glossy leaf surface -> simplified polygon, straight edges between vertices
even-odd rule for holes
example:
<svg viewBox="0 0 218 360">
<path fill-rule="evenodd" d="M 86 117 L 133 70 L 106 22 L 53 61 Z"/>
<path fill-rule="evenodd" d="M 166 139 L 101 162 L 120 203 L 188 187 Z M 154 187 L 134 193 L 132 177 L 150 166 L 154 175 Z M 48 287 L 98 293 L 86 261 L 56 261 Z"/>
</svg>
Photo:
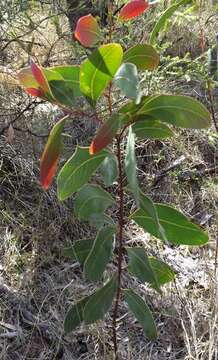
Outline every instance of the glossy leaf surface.
<svg viewBox="0 0 218 360">
<path fill-rule="evenodd" d="M 100 47 L 92 53 L 88 59 L 83 62 L 81 66 L 80 77 L 80 88 L 82 92 L 92 106 L 94 107 L 99 97 L 105 89 L 114 76 L 121 64 L 123 56 L 123 52 L 122 48 L 119 44 L 111 43 Z"/>
<path fill-rule="evenodd" d="M 149 261 L 149 259 L 143 247 L 135 247 L 133 248 L 126 248 L 127 250 L 130 261 L 129 263 L 128 270 L 131 274 L 135 276 L 142 282 L 146 282 L 148 283 L 159 292 L 160 292 L 160 287 L 155 274 L 151 265 Z"/>
<path fill-rule="evenodd" d="M 88 47 L 93 47 L 99 39 L 100 35 L 100 32 L 97 21 L 91 14 L 90 14 L 80 18 L 77 22 L 76 28 L 74 33 L 75 37 L 83 46 Z"/>
<path fill-rule="evenodd" d="M 132 127 L 133 131 L 136 135 L 138 138 L 159 139 L 163 139 L 172 137 L 174 134 L 172 130 L 165 124 L 157 120 L 150 119 L 146 119 L 146 116 L 142 115 L 139 115 L 135 120 L 135 122 Z"/>
<path fill-rule="evenodd" d="M 102 162 L 108 154 L 108 153 L 105 149 L 94 156 L 89 155 L 89 149 L 84 147 L 80 147 L 78 146 L 75 152 L 69 160 L 65 164 L 62 168 L 58 176 L 58 196 L 60 200 L 64 200 L 80 189 L 81 187 L 89 181 L 92 175 L 97 169 Z"/>
<path fill-rule="evenodd" d="M 167 240 L 173 244 L 178 245 L 202 245 L 208 243 L 208 238 L 207 234 L 203 231 L 196 225 L 192 223 L 181 213 L 175 209 L 169 206 L 160 204 L 155 204 L 160 224 L 162 226 Z M 160 234 L 155 223 L 150 214 L 146 211 L 140 209 L 133 213 L 131 217 L 134 221 L 146 231 L 156 237 L 164 240 L 163 235 Z"/>
<path fill-rule="evenodd" d="M 109 119 L 105 121 L 98 131 L 90 146 L 90 154 L 92 155 L 97 153 L 103 149 L 112 142 L 120 126 L 120 115 L 118 114 L 114 114 L 116 115 L 112 115 Z"/>
<path fill-rule="evenodd" d="M 99 289 L 92 295 L 91 296 L 84 309 L 84 319 L 86 324 L 91 324 L 95 322 L 100 319 L 103 319 L 104 316 L 110 309 L 117 290 L 117 281 L 116 277 L 114 277 L 106 283 L 103 287 Z"/>
<path fill-rule="evenodd" d="M 61 135 L 63 130 L 66 119 L 66 117 L 62 118 L 64 119 L 59 120 L 53 128 L 49 136 L 48 140 L 41 158 L 40 165 L 40 182 L 43 188 L 46 190 L 51 186 L 52 181 L 57 169 L 57 166 L 59 157 L 62 147 Z"/>
<path fill-rule="evenodd" d="M 156 42 L 156 39 L 160 31 L 164 28 L 167 21 L 177 10 L 181 5 L 185 5 L 191 2 L 191 0 L 181 0 L 171 6 L 167 9 L 164 12 L 159 18 L 152 31 L 150 38 L 150 43 L 153 44 Z"/>
<path fill-rule="evenodd" d="M 142 105 L 136 114 L 149 114 L 154 118 L 159 120 L 179 127 L 186 128 L 193 128 L 195 129 L 206 128 L 210 126 L 210 114 L 206 107 L 196 100 L 192 98 L 187 96 L 177 95 L 157 95 L 149 98 L 145 98 L 145 103 L 142 102 L 141 105 Z"/>
<path fill-rule="evenodd" d="M 110 194 L 101 188 L 100 186 L 96 185 L 87 184 L 82 187 L 77 194 L 74 202 L 74 206 L 75 214 L 79 219 L 83 219 L 88 220 L 92 214 L 101 213 L 103 213 L 107 208 L 115 203 L 115 201 Z"/>
<path fill-rule="evenodd" d="M 99 231 L 94 242 L 93 246 L 86 259 L 84 264 L 84 268 L 85 276 L 88 280 L 92 281 L 96 281 L 100 280 L 107 265 L 111 257 L 115 231 L 116 233 L 116 226 L 105 226 Z"/>
<path fill-rule="evenodd" d="M 65 248 L 63 251 L 64 256 L 71 258 L 73 260 L 78 261 L 80 265 L 83 265 L 88 255 L 92 248 L 94 241 L 94 239 L 85 239 L 81 240 L 78 240 L 73 243 L 71 247 Z"/>
<path fill-rule="evenodd" d="M 140 15 L 146 10 L 149 8 L 149 5 L 147 1 L 143 0 L 133 0 L 131 1 L 125 5 L 123 7 L 120 12 L 119 17 L 120 19 L 125 20 L 123 21 L 129 20 Z"/>
<path fill-rule="evenodd" d="M 145 333 L 149 340 L 155 340 L 157 336 L 157 332 L 154 320 L 151 312 L 149 308 L 143 299 L 132 290 L 130 289 L 127 289 L 123 290 L 124 295 L 124 299 L 127 303 L 129 308 L 134 315 L 135 317 L 141 325 Z"/>
<path fill-rule="evenodd" d="M 146 44 L 138 44 L 128 49 L 125 53 L 124 51 L 123 62 L 127 63 L 131 63 L 135 65 L 136 65 L 137 69 L 140 70 L 153 70 L 158 67 L 159 61 L 159 56 L 155 49 L 150 45 Z"/>
<path fill-rule="evenodd" d="M 116 180 L 118 175 L 118 164 L 116 156 L 112 153 L 108 153 L 110 154 L 105 158 L 100 167 L 100 169 L 103 179 L 104 183 L 106 187 L 113 185 L 113 184 Z"/>
<path fill-rule="evenodd" d="M 80 301 L 72 306 L 68 311 L 65 318 L 64 323 L 64 327 L 65 333 L 68 333 L 76 329 L 83 321 L 84 320 L 83 315 L 84 308 L 90 297 L 85 297 Z"/>
</svg>

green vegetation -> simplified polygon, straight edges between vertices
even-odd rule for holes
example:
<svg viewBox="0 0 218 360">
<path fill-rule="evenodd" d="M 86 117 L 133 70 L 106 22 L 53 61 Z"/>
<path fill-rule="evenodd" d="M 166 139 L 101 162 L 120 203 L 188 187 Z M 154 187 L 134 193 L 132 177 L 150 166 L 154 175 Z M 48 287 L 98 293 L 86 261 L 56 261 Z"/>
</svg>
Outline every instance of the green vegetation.
<svg viewBox="0 0 218 360">
<path fill-rule="evenodd" d="M 133 2 L 117 2 L 108 8 L 103 22 L 95 18 L 98 1 L 93 1 L 93 16 L 87 16 L 83 2 L 78 12 L 84 11 L 84 17 L 77 19 L 74 41 L 66 22 L 67 4 L 46 5 L 36 2 L 21 9 L 21 2 L 14 3 L 19 18 L 13 22 L 13 34 L 5 30 L 9 38 L 2 41 L 2 48 L 7 58 L 16 47 L 22 49 L 14 61 L 18 74 L 8 71 L 7 61 L 2 59 L 2 110 L 6 109 L 6 94 L 10 92 L 14 108 L 18 108 L 18 114 L 6 121 L 0 129 L 4 148 L 0 172 L 3 200 L 1 204 L 1 219 L 3 275 L 5 284 L 2 289 L 25 289 L 27 300 L 30 288 L 36 307 L 42 301 L 42 319 L 48 311 L 48 329 L 52 342 L 45 347 L 53 356 L 82 358 L 83 351 L 78 349 L 78 334 L 82 334 L 88 357 L 125 359 L 128 355 L 135 359 L 143 358 L 149 355 L 151 359 L 176 359 L 176 351 L 181 352 L 181 358 L 212 359 L 216 350 L 216 289 L 217 245 L 215 240 L 217 205 L 217 195 L 215 177 L 217 172 L 216 99 L 216 74 L 208 65 L 212 52 L 208 42 L 214 42 L 215 36 L 209 33 L 210 23 L 216 19 L 216 8 L 196 1 L 171 1 L 151 5 L 142 0 Z M 188 54 L 186 42 L 178 52 L 175 45 L 179 38 L 174 34 L 175 27 L 181 31 L 182 42 L 186 35 L 184 22 L 193 24 L 196 18 L 198 33 L 192 35 L 193 47 Z M 199 324 L 206 311 L 211 330 L 202 338 Z M 24 299 L 24 319 L 29 316 L 31 325 L 36 322 L 37 309 L 31 308 L 28 316 Z M 31 31 L 23 32 L 18 22 L 26 17 L 31 20 Z M 24 150 L 20 161 L 15 163 L 12 153 L 22 145 Z M 41 152 L 40 181 L 46 193 L 38 186 L 37 159 Z M 1 312 L 5 323 L 11 323 L 10 316 L 3 304 Z M 58 204 L 53 180 L 60 161 L 60 168 L 57 181 Z M 53 30 L 43 39 L 43 21 Z M 165 349 L 179 331 L 170 354 Z M 34 172 L 23 165 L 32 162 L 35 155 Z M 29 96 L 18 88 L 17 77 Z M 42 339 L 48 337 L 38 323 Z M 141 339 L 138 321 L 146 337 Z M 17 347 L 13 341 L 7 355 Z M 33 357 L 41 357 L 37 346 Z M 42 148 L 51 128 L 47 143 L 42 154 Z M 3 332 L 3 342 L 7 344 L 7 335 Z M 187 245 L 205 246 L 187 249 Z M 183 314 L 180 309 L 179 301 L 183 301 Z M 25 65 L 26 55 L 32 59 Z M 51 333 L 52 326 L 57 329 L 56 334 Z M 18 359 L 23 350 L 17 349 Z M 199 297 L 199 286 L 204 287 Z M 9 15 L 6 23 L 12 25 Z M 41 301 L 46 293 L 48 300 Z M 28 189 L 34 195 L 29 198 Z M 133 315 L 138 322 L 132 323 Z M 28 346 L 23 351 L 29 354 Z M 174 323 L 178 329 L 172 331 Z M 51 316 L 55 312 L 59 318 Z M 77 346 L 73 347 L 72 338 Z"/>
</svg>

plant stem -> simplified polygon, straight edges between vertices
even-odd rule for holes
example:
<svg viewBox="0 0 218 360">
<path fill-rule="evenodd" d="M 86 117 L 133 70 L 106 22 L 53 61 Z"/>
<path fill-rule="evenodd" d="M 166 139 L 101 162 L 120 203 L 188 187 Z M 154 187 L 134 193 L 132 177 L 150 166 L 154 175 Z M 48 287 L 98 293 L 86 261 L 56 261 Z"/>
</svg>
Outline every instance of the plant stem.
<svg viewBox="0 0 218 360">
<path fill-rule="evenodd" d="M 118 254 L 117 277 L 117 281 L 118 281 L 116 297 L 113 315 L 113 342 L 114 346 L 115 360 L 118 360 L 117 349 L 117 330 L 116 323 L 121 292 L 121 278 L 122 274 L 123 246 L 123 239 L 124 217 L 124 213 L 123 209 L 124 205 L 123 200 L 124 195 L 123 186 L 123 174 L 122 165 L 121 142 L 121 136 L 117 136 L 117 158 L 118 162 L 119 182 L 118 192 L 119 200 L 119 231 L 117 240 L 118 246 Z"/>
</svg>

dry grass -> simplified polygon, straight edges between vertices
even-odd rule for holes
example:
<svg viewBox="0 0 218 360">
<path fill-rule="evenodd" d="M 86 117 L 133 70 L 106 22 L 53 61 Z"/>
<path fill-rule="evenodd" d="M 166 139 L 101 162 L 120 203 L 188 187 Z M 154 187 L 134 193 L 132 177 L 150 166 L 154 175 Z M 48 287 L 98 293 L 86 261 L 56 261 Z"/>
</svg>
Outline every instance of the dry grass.
<svg viewBox="0 0 218 360">
<path fill-rule="evenodd" d="M 70 262 L 62 253 L 63 248 L 76 239 L 87 237 L 93 230 L 77 221 L 73 216 L 73 205 L 71 200 L 63 204 L 58 204 L 55 185 L 45 194 L 40 187 L 38 180 L 38 160 L 46 139 L 43 135 L 47 134 L 57 115 L 57 110 L 44 104 L 38 104 L 25 113 L 15 125 L 15 137 L 12 145 L 6 144 L 4 135 L 0 139 L 0 352 L 0 359 L 5 360 L 51 359 L 76 360 L 112 359 L 111 326 L 110 313 L 106 316 L 105 320 L 88 327 L 83 326 L 73 333 L 66 336 L 63 332 L 63 321 L 66 311 L 73 302 L 93 291 L 93 285 L 85 281 L 77 263 Z M 218 166 L 218 136 L 211 130 L 205 132 L 189 131 L 178 131 L 175 139 L 164 143 L 157 141 L 146 141 L 139 143 L 137 148 L 139 177 L 142 188 L 156 201 L 174 204 L 210 233 L 210 241 L 208 245 L 200 248 L 177 247 L 168 245 L 150 237 L 132 223 L 126 229 L 126 241 L 130 244 L 144 245 L 150 254 L 156 254 L 171 265 L 177 273 L 175 282 L 164 287 L 162 296 L 157 295 L 148 287 L 125 275 L 124 285 L 135 289 L 144 296 L 153 310 L 159 332 L 159 336 L 156 342 L 148 342 L 138 324 L 128 312 L 123 303 L 119 310 L 118 333 L 121 360 L 218 360 L 217 277 L 214 266 L 218 232 L 218 200 L 217 169 L 214 173 L 201 175 L 198 171 Z M 67 36 L 56 43 L 58 36 L 54 31 L 54 24 L 46 20 L 42 27 L 34 32 L 35 39 L 45 45 L 33 47 L 34 55 L 42 61 L 49 61 L 50 65 L 66 61 L 74 62 L 78 49 L 70 44 Z M 28 103 L 28 99 L 16 88 L 3 84 L 0 90 L 0 128 L 19 114 Z M 78 121 L 73 127 L 69 124 L 70 136 L 65 138 L 66 147 L 65 158 L 71 153 L 80 138 L 85 143 L 94 131 L 93 124 Z M 12 43 L 8 50 L 3 65 L 14 70 L 26 63 L 27 57 L 26 49 L 17 51 L 19 43 Z M 172 171 L 168 172 L 159 182 L 155 182 L 157 175 L 182 155 L 186 159 Z M 188 94 L 193 92 L 180 78 L 181 90 Z M 160 84 L 171 89 L 177 83 L 168 79 Z M 46 29 L 53 35 L 48 40 L 40 34 Z M 127 198 L 125 208 L 129 210 L 134 208 L 133 202 Z M 67 22 L 63 18 L 62 31 L 68 33 Z M 51 44 L 55 44 L 52 49 L 48 54 Z"/>
</svg>

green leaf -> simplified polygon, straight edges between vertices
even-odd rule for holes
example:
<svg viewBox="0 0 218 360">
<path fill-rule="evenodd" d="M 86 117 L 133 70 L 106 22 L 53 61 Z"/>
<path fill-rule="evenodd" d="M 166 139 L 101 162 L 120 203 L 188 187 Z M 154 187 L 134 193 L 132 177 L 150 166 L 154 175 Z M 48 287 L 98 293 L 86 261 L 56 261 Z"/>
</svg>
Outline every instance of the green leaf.
<svg viewBox="0 0 218 360">
<path fill-rule="evenodd" d="M 150 115 L 154 118 L 159 120 L 179 127 L 186 128 L 192 128 L 197 129 L 202 128 L 206 128 L 210 126 L 210 114 L 206 107 L 196 100 L 192 98 L 187 96 L 175 95 L 158 95 L 145 99 L 145 103 L 141 102 L 141 106 L 137 113 L 138 114 L 146 114 Z"/>
<path fill-rule="evenodd" d="M 126 248 L 129 256 L 130 260 L 128 267 L 128 271 L 133 275 L 137 277 L 140 281 L 144 283 L 145 282 L 149 283 L 155 289 L 160 293 L 160 287 L 155 275 L 155 274 L 150 264 L 149 259 L 143 247 L 136 247 L 132 248 Z"/>
<path fill-rule="evenodd" d="M 167 21 L 175 12 L 181 5 L 185 5 L 192 1 L 193 0 L 180 0 L 179 2 L 174 4 L 164 11 L 164 12 L 160 17 L 155 25 L 150 37 L 150 43 L 155 45 L 156 39 L 160 31 L 164 28 Z"/>
<path fill-rule="evenodd" d="M 166 125 L 161 122 L 158 120 L 147 118 L 143 115 L 139 115 L 141 116 L 136 117 L 135 122 L 132 127 L 133 131 L 136 135 L 138 138 L 159 139 L 163 139 L 171 137 L 174 135 L 173 131 Z"/>
<path fill-rule="evenodd" d="M 130 289 L 126 289 L 124 290 L 123 291 L 124 295 L 124 299 L 127 303 L 129 307 L 129 308 L 132 312 L 141 325 L 145 333 L 149 340 L 155 340 L 157 336 L 157 332 L 154 320 L 151 312 L 149 308 L 142 298 L 135 293 L 131 290 Z"/>
<path fill-rule="evenodd" d="M 96 170 L 108 154 L 108 153 L 105 149 L 94 156 L 89 154 L 89 148 L 81 147 L 78 146 L 75 152 L 69 160 L 65 164 L 62 168 L 60 172 L 57 180 L 58 190 L 58 196 L 60 201 L 64 200 L 70 196 L 79 189 L 85 184 L 89 181 L 92 175 Z"/>
<path fill-rule="evenodd" d="M 88 255 L 84 264 L 84 268 L 85 276 L 88 280 L 92 281 L 96 281 L 100 280 L 107 265 L 110 259 L 113 247 L 114 235 L 116 231 L 116 226 L 105 226 L 104 228 L 100 229 L 95 240 L 92 248 Z"/>
<path fill-rule="evenodd" d="M 79 83 L 79 76 L 80 70 L 79 66 L 61 66 L 59 67 L 54 67 L 47 69 L 43 69 L 43 72 L 49 84 L 52 94 L 56 101 L 60 104 L 72 108 L 75 104 L 75 98 L 82 95 L 80 90 Z"/>
<path fill-rule="evenodd" d="M 110 154 L 105 158 L 100 167 L 100 171 L 102 175 L 104 183 L 105 186 L 107 187 L 113 185 L 113 184 L 116 180 L 118 175 L 118 164 L 116 156 L 112 153 L 108 153 Z"/>
<path fill-rule="evenodd" d="M 64 323 L 64 329 L 65 333 L 68 333 L 72 331 L 83 322 L 83 314 L 84 308 L 86 304 L 90 298 L 90 296 L 83 298 L 82 300 L 72 306 L 68 311 L 65 318 Z"/>
<path fill-rule="evenodd" d="M 154 257 L 149 257 L 149 262 L 152 268 L 158 283 L 159 283 L 160 286 L 172 281 L 175 277 L 175 273 L 169 265 L 162 261 Z"/>
<path fill-rule="evenodd" d="M 78 218 L 78 219 L 82 219 L 89 220 L 91 215 L 94 213 L 103 213 L 107 208 L 115 203 L 115 201 L 110 194 L 97 185 L 93 185 L 87 184 L 82 187 L 77 194 L 77 195 L 74 202 L 74 206 L 75 214 Z"/>
<path fill-rule="evenodd" d="M 147 196 L 140 190 L 139 189 L 140 194 L 139 195 L 139 202 L 140 208 L 149 214 L 154 222 L 156 226 L 157 232 L 158 230 L 164 240 L 167 240 L 165 234 L 164 230 L 159 220 L 157 210 L 155 205 L 151 199 Z"/>
<path fill-rule="evenodd" d="M 205 128 L 209 127 L 211 122 L 210 118 L 210 114 L 206 107 L 196 100 L 192 98 L 187 96 L 177 95 L 155 95 L 153 96 L 143 96 L 140 103 L 136 105 L 133 101 L 128 103 L 122 107 L 119 111 L 120 113 L 125 115 L 126 121 L 137 122 L 137 119 L 141 120 L 143 113 L 147 119 L 156 120 L 169 123 L 176 126 L 184 128 Z"/>
<path fill-rule="evenodd" d="M 81 96 L 82 94 L 80 90 L 80 84 L 79 80 L 80 72 L 80 66 L 76 65 L 66 66 L 68 65 L 64 66 L 59 66 L 50 68 L 48 69 L 63 77 L 61 78 L 72 83 L 72 86 L 74 90 L 74 96 L 77 97 Z M 59 80 L 57 79 L 52 79 L 55 80 Z"/>
<path fill-rule="evenodd" d="M 122 47 L 118 44 L 113 43 L 111 44 L 103 45 L 93 52 L 88 59 L 83 62 L 81 66 L 80 77 L 80 87 L 81 91 L 87 99 L 91 106 L 95 107 L 96 103 L 98 99 L 114 76 L 120 66 L 122 61 L 123 53 Z"/>
<path fill-rule="evenodd" d="M 53 80 L 49 82 L 49 83 L 51 91 L 56 101 L 63 106 L 70 108 L 74 107 L 76 102 L 75 103 L 74 87 L 74 83 L 64 80 Z"/>
<path fill-rule="evenodd" d="M 94 242 L 95 239 L 82 239 L 84 240 L 79 240 L 74 242 L 71 247 L 65 248 L 63 251 L 64 256 L 69 257 L 73 260 L 78 261 L 80 265 L 83 265 L 87 257 L 93 246 Z"/>
<path fill-rule="evenodd" d="M 98 229 L 102 228 L 105 225 L 114 225 L 114 223 L 111 217 L 106 214 L 95 213 L 90 215 L 89 224 L 93 227 L 97 228 Z"/>
<path fill-rule="evenodd" d="M 146 44 L 137 44 L 129 49 L 125 52 L 123 58 L 123 62 L 127 63 L 125 62 L 131 63 L 137 66 L 138 70 L 153 70 L 158 67 L 159 61 L 159 56 L 155 49 L 150 45 Z"/>
<path fill-rule="evenodd" d="M 208 243 L 208 238 L 207 234 L 203 231 L 196 225 L 190 222 L 183 214 L 171 207 L 166 205 L 160 204 L 155 204 L 159 220 L 164 232 L 166 239 L 173 244 L 178 245 L 202 245 Z M 130 216 L 134 221 L 146 231 L 152 235 L 163 240 L 165 240 L 163 236 L 159 231 L 156 224 L 151 216 L 147 211 L 141 209 L 136 211 Z"/>
<path fill-rule="evenodd" d="M 91 296 L 84 309 L 84 319 L 86 324 L 91 324 L 95 322 L 100 319 L 103 319 L 104 316 L 110 309 L 117 290 L 117 280 L 115 276 L 113 278 L 106 283 L 103 287 L 99 289 L 92 295 Z"/>
<path fill-rule="evenodd" d="M 136 166 L 135 145 L 135 136 L 133 132 L 132 133 L 132 128 L 130 125 L 129 130 L 129 132 L 127 140 L 126 154 L 125 161 L 125 170 L 130 190 L 131 190 L 135 198 L 137 205 L 139 204 L 139 195 L 138 182 L 136 170 Z"/>
<path fill-rule="evenodd" d="M 113 83 L 117 86 L 126 97 L 134 99 L 136 103 L 140 103 L 140 97 L 139 80 L 138 76 L 137 67 L 133 64 L 129 63 L 125 63 L 120 66 L 120 67 L 116 73 Z"/>
</svg>

